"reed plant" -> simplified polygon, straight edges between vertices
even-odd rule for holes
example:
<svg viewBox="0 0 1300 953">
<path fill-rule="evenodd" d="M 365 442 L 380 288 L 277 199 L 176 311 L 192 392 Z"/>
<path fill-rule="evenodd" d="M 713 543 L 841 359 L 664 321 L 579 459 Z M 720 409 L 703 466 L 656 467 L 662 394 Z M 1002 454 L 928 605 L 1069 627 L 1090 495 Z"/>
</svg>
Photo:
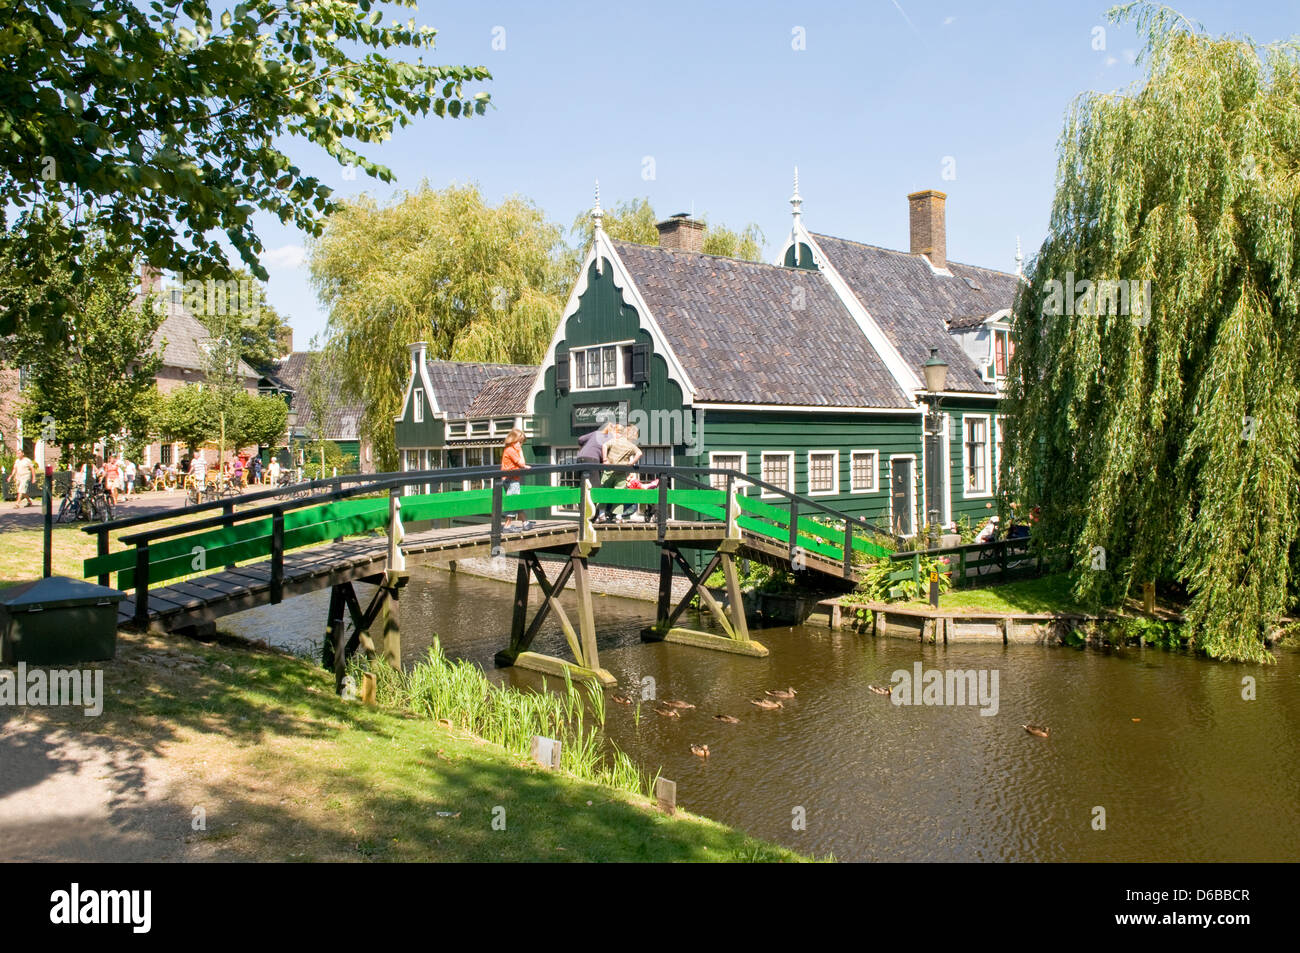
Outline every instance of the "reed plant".
<svg viewBox="0 0 1300 953">
<path fill-rule="evenodd" d="M 350 664 L 358 684 L 365 670 L 375 675 L 379 703 L 432 719 L 444 719 L 456 727 L 526 758 L 535 734 L 561 741 L 561 769 L 574 776 L 639 795 L 651 796 L 657 775 L 644 772 L 602 732 L 606 715 L 604 693 L 599 685 L 584 682 L 586 699 L 567 673 L 561 690 L 550 691 L 544 680 L 542 691 L 523 691 L 491 683 L 477 666 L 469 661 L 448 659 L 436 637 L 425 658 L 402 671 L 381 662 L 356 656 Z"/>
</svg>

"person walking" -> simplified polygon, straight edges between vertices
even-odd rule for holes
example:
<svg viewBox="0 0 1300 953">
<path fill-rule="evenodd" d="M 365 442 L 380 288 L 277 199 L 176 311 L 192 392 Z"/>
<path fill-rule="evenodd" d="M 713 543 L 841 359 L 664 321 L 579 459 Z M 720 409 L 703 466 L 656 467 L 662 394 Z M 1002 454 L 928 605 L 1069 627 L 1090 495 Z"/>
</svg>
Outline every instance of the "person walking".
<svg viewBox="0 0 1300 953">
<path fill-rule="evenodd" d="M 252 484 L 256 485 L 261 483 L 261 479 L 263 467 L 262 459 L 260 453 L 252 458 L 250 466 L 251 478 Z"/>
<path fill-rule="evenodd" d="M 281 467 L 278 457 L 273 455 L 267 467 L 267 479 L 270 486 L 275 487 L 279 485 L 281 477 Z"/>
<path fill-rule="evenodd" d="M 640 432 L 635 425 L 624 428 L 604 446 L 604 463 L 621 466 L 635 466 L 644 454 L 636 443 Z M 620 515 L 616 518 L 614 514 L 614 504 L 608 503 L 604 505 L 604 522 L 614 521 L 621 523 L 637 511 L 637 505 L 633 503 L 624 504 Z M 602 481 L 602 488 L 626 488 L 632 473 L 611 471 L 606 473 Z"/>
<path fill-rule="evenodd" d="M 128 458 L 123 457 L 123 466 L 124 496 L 129 497 L 134 493 L 137 477 L 137 468 L 135 463 Z"/>
<path fill-rule="evenodd" d="M 514 472 L 530 468 L 523 458 L 522 448 L 525 438 L 524 432 L 517 427 L 510 431 L 505 440 L 502 458 L 502 470 Z M 521 486 L 519 478 L 504 477 L 504 497 L 521 494 Z M 513 512 L 505 515 L 504 530 L 511 531 L 513 522 L 519 518 L 519 513 Z M 528 520 L 522 523 L 522 530 L 531 530 L 535 525 L 533 521 Z"/>
<path fill-rule="evenodd" d="M 121 471 L 117 458 L 110 456 L 103 463 L 103 475 L 105 489 L 113 506 L 118 505 L 118 494 L 120 486 Z"/>
<path fill-rule="evenodd" d="M 30 488 L 35 476 L 35 465 L 22 449 L 18 449 L 12 475 L 16 491 L 16 499 L 15 508 L 31 506 Z"/>
</svg>

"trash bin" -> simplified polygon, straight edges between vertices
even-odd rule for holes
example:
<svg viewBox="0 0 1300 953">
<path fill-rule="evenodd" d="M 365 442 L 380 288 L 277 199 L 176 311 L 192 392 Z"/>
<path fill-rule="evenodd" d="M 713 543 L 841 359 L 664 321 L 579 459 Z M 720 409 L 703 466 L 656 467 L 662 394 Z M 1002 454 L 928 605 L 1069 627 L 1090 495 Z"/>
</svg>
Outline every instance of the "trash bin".
<svg viewBox="0 0 1300 953">
<path fill-rule="evenodd" d="M 0 659 L 5 664 L 59 665 L 111 659 L 115 656 L 118 604 L 126 595 L 121 591 L 87 582 L 59 576 L 0 590 Z"/>
</svg>

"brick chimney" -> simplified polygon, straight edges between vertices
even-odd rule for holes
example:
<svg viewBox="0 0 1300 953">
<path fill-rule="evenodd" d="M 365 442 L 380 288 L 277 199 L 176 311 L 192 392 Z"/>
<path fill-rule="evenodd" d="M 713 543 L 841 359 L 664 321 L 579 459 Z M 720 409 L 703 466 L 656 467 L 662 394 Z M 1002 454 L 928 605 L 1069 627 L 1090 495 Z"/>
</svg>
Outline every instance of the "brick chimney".
<svg viewBox="0 0 1300 953">
<path fill-rule="evenodd" d="M 946 251 L 945 203 L 947 194 L 934 190 L 923 190 L 908 195 L 910 219 L 910 252 L 915 255 L 924 253 L 936 269 L 945 269 L 947 265 Z"/>
<path fill-rule="evenodd" d="M 705 228 L 704 223 L 692 219 L 685 213 L 679 213 L 664 221 L 656 223 L 659 234 L 659 247 L 680 251 L 701 252 Z"/>
<path fill-rule="evenodd" d="M 140 276 L 141 292 L 143 296 L 160 290 L 161 284 L 161 272 L 157 269 L 147 263 L 142 263 L 140 270 Z"/>
</svg>

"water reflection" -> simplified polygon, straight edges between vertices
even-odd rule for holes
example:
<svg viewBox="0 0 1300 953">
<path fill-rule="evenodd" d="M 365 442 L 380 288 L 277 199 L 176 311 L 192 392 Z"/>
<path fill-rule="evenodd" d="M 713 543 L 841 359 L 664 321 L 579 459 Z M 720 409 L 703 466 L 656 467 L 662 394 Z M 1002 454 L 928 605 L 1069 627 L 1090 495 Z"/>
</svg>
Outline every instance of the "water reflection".
<svg viewBox="0 0 1300 953">
<path fill-rule="evenodd" d="M 1093 651 L 1027 646 L 927 646 L 811 627 L 773 628 L 754 635 L 772 650 L 769 659 L 744 658 L 681 646 L 641 643 L 638 633 L 654 613 L 649 603 L 604 596 L 597 603 L 600 659 L 631 695 L 647 676 L 661 698 L 681 698 L 698 706 L 671 720 L 643 708 L 639 726 L 630 707 L 608 705 L 608 735 L 640 764 L 676 780 L 681 806 L 802 851 L 849 860 L 1210 860 L 1293 860 L 1300 852 L 1300 691 L 1296 653 L 1282 652 L 1272 668 L 1216 664 L 1158 650 Z M 492 666 L 492 655 L 507 642 L 511 587 L 462 574 L 429 572 L 412 579 L 401 602 L 404 660 L 418 660 L 438 632 L 449 654 L 476 661 L 496 680 L 522 687 L 541 687 L 541 675 Z M 982 716 L 977 707 L 897 706 L 865 689 L 920 660 L 926 668 L 998 670 L 1000 694 L 998 715 Z M 281 645 L 319 644 L 329 599 L 326 591 L 230 618 L 225 627 Z M 800 693 L 780 711 L 760 711 L 748 701 L 792 684 Z M 552 619 L 533 647 L 537 651 L 567 656 L 563 637 Z M 1051 739 L 1032 738 L 1019 727 L 1026 722 L 1052 726 Z M 1242 700 L 1242 677 L 1257 679 L 1257 701 Z M 704 761 L 689 753 L 691 743 L 709 744 L 711 757 Z M 1093 830 L 1096 807 L 1105 808 L 1106 830 Z M 716 721 L 718 713 L 739 717 L 740 725 Z M 807 830 L 792 829 L 801 808 Z"/>
</svg>

